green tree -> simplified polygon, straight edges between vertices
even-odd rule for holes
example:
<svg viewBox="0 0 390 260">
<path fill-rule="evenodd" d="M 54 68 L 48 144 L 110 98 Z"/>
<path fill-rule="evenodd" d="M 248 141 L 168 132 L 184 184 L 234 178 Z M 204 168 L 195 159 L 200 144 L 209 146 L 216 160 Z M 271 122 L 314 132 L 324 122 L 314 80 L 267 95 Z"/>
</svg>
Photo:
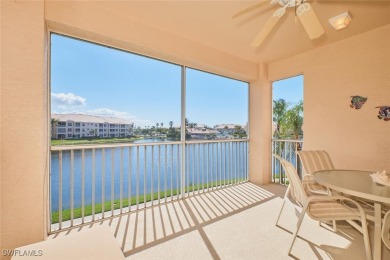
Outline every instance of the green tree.
<svg viewBox="0 0 390 260">
<path fill-rule="evenodd" d="M 234 129 L 233 135 L 238 138 L 242 138 L 246 136 L 246 132 L 245 131 L 242 127 L 243 126 L 237 125 L 236 126 L 235 124 Z"/>
<path fill-rule="evenodd" d="M 191 134 L 187 131 L 189 130 L 187 130 L 189 126 L 190 128 L 193 127 L 194 123 L 190 123 L 190 120 L 187 118 L 185 118 L 185 138 L 187 139 L 191 139 Z M 181 138 L 181 136 L 178 137 Z"/>
<path fill-rule="evenodd" d="M 303 122 L 303 101 L 300 101 L 299 103 L 294 106 L 285 113 L 284 118 L 281 125 L 282 131 L 285 135 L 291 136 L 292 135 L 295 139 L 299 139 L 299 138 L 302 133 L 301 126 L 302 128 Z"/>
<path fill-rule="evenodd" d="M 172 140 L 180 140 L 180 131 L 178 131 L 174 128 L 173 127 L 173 121 L 170 121 L 169 123 L 170 127 L 168 131 L 167 132 L 167 138 L 168 138 Z"/>
<path fill-rule="evenodd" d="M 280 127 L 284 119 L 285 114 L 287 110 L 287 102 L 283 99 L 273 100 L 273 122 L 276 123 L 275 137 L 278 138 L 282 137 L 281 136 Z"/>
<path fill-rule="evenodd" d="M 56 135 L 56 130 L 57 130 L 56 126 L 58 125 L 58 120 L 54 118 L 51 118 L 51 139 L 54 139 Z"/>
<path fill-rule="evenodd" d="M 97 135 L 97 130 L 93 129 L 92 128 L 89 132 L 89 134 L 96 137 Z"/>
<path fill-rule="evenodd" d="M 139 125 L 136 129 L 135 133 L 138 134 L 142 133 L 141 132 L 141 128 Z"/>
</svg>

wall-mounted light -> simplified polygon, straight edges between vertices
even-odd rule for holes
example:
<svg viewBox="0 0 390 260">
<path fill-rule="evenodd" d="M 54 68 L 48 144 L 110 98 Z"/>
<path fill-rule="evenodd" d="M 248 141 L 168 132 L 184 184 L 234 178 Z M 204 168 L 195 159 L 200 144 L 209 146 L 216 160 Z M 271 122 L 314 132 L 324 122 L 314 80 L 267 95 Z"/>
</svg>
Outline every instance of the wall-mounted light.
<svg viewBox="0 0 390 260">
<path fill-rule="evenodd" d="M 351 17 L 348 11 L 336 16 L 329 19 L 329 22 L 335 30 L 340 30 L 346 28 L 349 24 L 351 20 Z"/>
</svg>

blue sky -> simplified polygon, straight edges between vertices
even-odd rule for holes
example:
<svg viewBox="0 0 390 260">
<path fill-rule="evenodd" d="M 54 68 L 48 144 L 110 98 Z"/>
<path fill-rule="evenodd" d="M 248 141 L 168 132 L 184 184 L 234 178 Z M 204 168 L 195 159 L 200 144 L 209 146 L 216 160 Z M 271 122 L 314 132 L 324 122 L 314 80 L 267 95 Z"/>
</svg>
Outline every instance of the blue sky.
<svg viewBox="0 0 390 260">
<path fill-rule="evenodd" d="M 141 127 L 159 124 L 169 125 L 169 121 L 173 121 L 175 125 L 180 125 L 181 109 L 181 67 L 177 65 L 82 41 L 58 35 L 52 33 L 51 44 L 51 89 L 52 113 L 82 113 L 103 116 L 110 116 L 128 119 Z M 228 123 L 245 125 L 248 120 L 248 84 L 243 82 L 192 69 L 187 69 L 186 96 L 186 117 L 192 122 L 213 126 L 217 124 Z M 285 87 L 286 83 L 274 82 L 274 98 L 287 96 L 293 102 L 298 101 L 299 94 L 292 85 L 304 84 L 295 79 L 290 82 L 289 87 Z"/>
<path fill-rule="evenodd" d="M 213 126 L 217 124 L 230 123 L 245 125 L 248 121 L 248 84 L 243 82 L 222 77 L 192 69 L 188 69 L 186 73 L 187 82 L 186 85 L 186 114 L 190 121 L 204 123 L 210 126 Z"/>
<path fill-rule="evenodd" d="M 175 125 L 180 125 L 181 109 L 181 70 L 180 66 L 109 48 L 53 34 L 51 41 L 51 87 L 52 113 L 83 113 L 104 116 L 111 116 L 125 118 L 134 122 L 138 126 L 144 127 L 163 123 L 168 127 L 169 121 L 173 121 Z M 211 126 L 222 123 L 246 124 L 248 116 L 247 109 L 248 84 L 242 82 L 187 68 L 187 117 L 190 121 Z"/>
<path fill-rule="evenodd" d="M 303 75 L 299 75 L 289 78 L 280 80 L 273 82 L 272 87 L 273 85 L 273 99 L 275 100 L 280 98 L 285 99 L 290 106 L 295 104 L 299 102 L 301 100 L 303 100 L 303 95 L 304 77 Z"/>
</svg>

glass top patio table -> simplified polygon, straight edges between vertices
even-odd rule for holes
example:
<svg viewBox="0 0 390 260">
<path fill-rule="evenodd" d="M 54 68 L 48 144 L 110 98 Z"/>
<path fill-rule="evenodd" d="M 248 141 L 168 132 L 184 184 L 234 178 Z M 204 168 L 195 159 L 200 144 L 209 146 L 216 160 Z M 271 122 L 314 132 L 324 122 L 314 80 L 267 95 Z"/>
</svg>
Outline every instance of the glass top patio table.
<svg viewBox="0 0 390 260">
<path fill-rule="evenodd" d="M 370 175 L 374 172 L 365 171 L 353 170 L 326 170 L 322 171 L 314 172 L 314 177 L 315 181 L 322 185 L 327 187 L 332 190 L 334 190 L 350 195 L 382 203 L 390 204 L 390 186 L 386 186 L 378 184 L 373 182 Z"/>
<path fill-rule="evenodd" d="M 332 190 L 342 192 L 343 194 L 350 195 L 372 201 L 374 205 L 374 218 L 372 219 L 374 222 L 374 228 L 373 259 L 382 259 L 381 252 L 382 243 L 381 242 L 381 203 L 390 204 L 390 186 L 381 185 L 373 182 L 370 175 L 374 172 L 354 170 L 325 170 L 323 171 L 314 172 L 314 180 L 320 184 Z"/>
</svg>

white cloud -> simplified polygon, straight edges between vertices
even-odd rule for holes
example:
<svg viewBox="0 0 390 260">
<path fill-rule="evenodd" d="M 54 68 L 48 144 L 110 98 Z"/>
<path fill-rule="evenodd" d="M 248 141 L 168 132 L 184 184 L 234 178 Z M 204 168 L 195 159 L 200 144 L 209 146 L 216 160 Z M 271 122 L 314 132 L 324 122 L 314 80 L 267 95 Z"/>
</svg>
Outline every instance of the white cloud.
<svg viewBox="0 0 390 260">
<path fill-rule="evenodd" d="M 86 105 L 86 99 L 80 96 L 78 96 L 72 93 L 51 93 L 51 96 L 52 104 L 57 106 L 62 109 L 67 109 L 75 107 L 81 107 Z"/>
<path fill-rule="evenodd" d="M 108 108 L 97 108 L 99 109 L 88 110 L 84 112 L 83 113 L 91 115 L 107 117 L 114 117 L 132 120 L 133 119 L 136 117 L 132 115 L 127 112 L 113 110 Z"/>
<path fill-rule="evenodd" d="M 56 111 L 52 111 L 53 114 L 82 114 L 98 116 L 105 117 L 113 117 L 125 119 L 133 123 L 137 126 L 143 127 L 146 126 L 151 126 L 156 124 L 150 120 L 146 119 L 141 119 L 127 112 L 114 110 L 107 108 L 96 108 L 98 109 L 87 110 L 83 111 L 74 109 L 72 110 L 62 111 L 60 112 Z"/>
<path fill-rule="evenodd" d="M 119 118 L 126 119 L 132 122 L 137 126 L 141 126 L 141 127 L 154 125 L 155 124 L 151 121 L 147 119 L 140 119 L 135 116 L 130 114 L 130 113 L 124 111 L 120 111 L 114 110 L 107 108 L 97 108 L 99 109 L 88 110 L 84 112 L 83 113 L 91 115 L 107 117 L 114 117 Z"/>
</svg>

